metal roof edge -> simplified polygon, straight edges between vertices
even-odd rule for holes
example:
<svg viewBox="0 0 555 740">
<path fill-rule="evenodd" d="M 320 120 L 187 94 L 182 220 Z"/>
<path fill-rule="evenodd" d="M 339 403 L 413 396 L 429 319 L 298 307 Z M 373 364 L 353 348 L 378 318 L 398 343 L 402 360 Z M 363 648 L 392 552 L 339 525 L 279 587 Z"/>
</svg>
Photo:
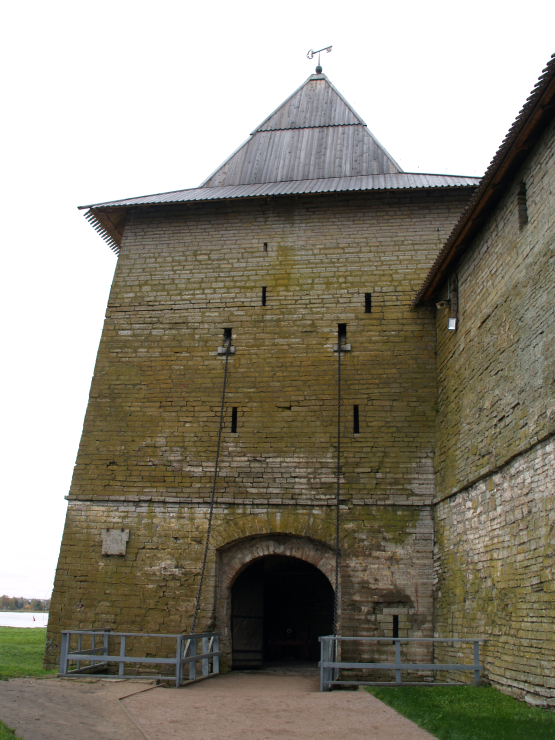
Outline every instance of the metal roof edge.
<svg viewBox="0 0 555 740">
<path fill-rule="evenodd" d="M 154 197 L 162 195 L 168 195 L 172 193 L 183 193 L 189 191 L 195 190 L 200 188 L 182 188 L 182 189 L 171 191 L 165 191 L 161 193 L 153 193 L 141 196 L 131 196 L 127 198 L 122 198 L 115 201 L 105 201 L 95 204 L 77 206 L 78 210 L 90 209 L 102 207 L 109 207 L 113 203 L 123 203 L 135 199 Z"/>
<path fill-rule="evenodd" d="M 229 185 L 193 188 L 171 191 L 143 196 L 136 196 L 129 198 L 103 202 L 86 206 L 79 206 L 80 211 L 86 208 L 95 210 L 102 209 L 128 208 L 136 206 L 162 205 L 179 203 L 191 201 L 181 199 L 169 200 L 155 200 L 144 202 L 139 202 L 147 198 L 158 198 L 174 194 L 185 194 L 203 190 L 209 193 L 216 191 L 226 191 L 219 198 L 217 194 L 212 197 L 203 198 L 202 200 L 218 200 L 233 199 L 246 196 L 231 195 L 229 191 L 242 191 L 252 188 L 262 191 L 281 186 L 289 186 L 290 192 L 294 192 L 295 184 L 307 183 L 330 184 L 330 192 L 345 192 L 349 190 L 337 191 L 331 187 L 331 183 L 341 181 L 345 184 L 363 179 L 402 177 L 407 178 L 453 178 L 459 180 L 469 180 L 473 182 L 448 184 L 443 183 L 411 185 L 407 188 L 387 186 L 379 188 L 364 187 L 356 189 L 362 191 L 366 190 L 411 189 L 432 189 L 458 187 L 476 187 L 480 181 L 480 178 L 461 175 L 447 175 L 431 173 L 423 173 L 397 172 L 399 173 L 360 175 L 326 178 L 315 178 L 299 180 L 274 181 L 244 185 Z M 303 190 L 296 193 L 322 192 L 322 190 Z M 261 196 L 266 197 L 263 191 Z M 250 193 L 247 197 L 253 197 Z"/>
<path fill-rule="evenodd" d="M 118 255 L 129 211 L 134 208 L 184 205 L 188 203 L 202 203 L 293 196 L 311 196 L 341 194 L 349 195 L 373 192 L 402 191 L 407 192 L 411 190 L 427 191 L 474 187 L 478 184 L 478 179 L 466 176 L 438 175 L 419 173 L 400 173 L 342 177 L 262 183 L 244 186 L 220 186 L 212 188 L 193 188 L 157 194 L 151 197 L 171 196 L 204 191 L 200 197 L 169 200 L 154 200 L 146 203 L 140 201 L 151 196 L 137 197 L 125 200 L 105 202 L 89 206 L 79 206 L 80 209 L 88 208 L 85 217 L 97 232 L 108 244 L 113 251 Z M 452 183 L 445 182 L 431 183 L 427 178 L 455 179 Z M 396 178 L 402 178 L 403 182 L 395 182 Z M 365 187 L 364 179 L 369 181 Z"/>
<path fill-rule="evenodd" d="M 555 52 L 543 70 L 521 109 L 490 163 L 478 187 L 438 255 L 412 303 L 412 308 L 416 308 L 425 301 L 432 299 L 445 280 L 445 274 L 453 263 L 458 261 L 471 244 L 483 225 L 483 219 L 487 218 L 506 190 L 508 186 L 503 182 L 505 178 L 511 182 L 516 173 L 510 168 L 518 170 L 525 160 L 515 164 L 519 153 L 524 152 L 526 157 L 537 141 L 533 142 L 529 148 L 524 147 L 514 151 L 514 145 L 540 107 L 545 112 L 553 109 L 554 103 L 542 107 L 542 99 L 553 86 L 552 96 L 555 101 Z M 540 118 L 539 122 L 532 122 L 532 129 L 527 136 L 530 140 L 538 130 L 540 136 L 550 122 Z M 492 182 L 505 165 L 505 173 L 501 173 L 501 181 L 496 185 Z M 477 216 L 486 211 L 486 216 L 480 218 L 480 225 Z M 476 225 L 473 231 L 471 227 L 473 221 Z"/>
</svg>

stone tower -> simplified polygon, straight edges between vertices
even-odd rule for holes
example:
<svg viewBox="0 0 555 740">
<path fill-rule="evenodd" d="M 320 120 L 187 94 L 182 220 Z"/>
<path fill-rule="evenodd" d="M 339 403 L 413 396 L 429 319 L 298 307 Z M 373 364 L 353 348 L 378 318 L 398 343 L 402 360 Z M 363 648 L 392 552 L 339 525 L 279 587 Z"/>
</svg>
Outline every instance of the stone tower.
<svg viewBox="0 0 555 740">
<path fill-rule="evenodd" d="M 259 665 L 267 658 L 271 638 L 287 629 L 310 636 L 310 658 L 315 658 L 318 636 L 332 631 L 335 561 L 338 418 L 338 340 L 351 348 L 341 358 L 339 630 L 342 634 L 432 636 L 432 563 L 436 378 L 434 309 L 425 306 L 412 311 L 410 303 L 476 186 L 477 179 L 404 173 L 324 74 L 314 74 L 253 132 L 248 139 L 200 188 L 90 206 L 86 216 L 119 255 L 73 478 L 50 615 L 48 661 L 55 661 L 62 629 L 109 627 L 122 631 L 173 633 L 190 631 L 205 543 L 219 427 L 225 357 L 219 350 L 231 339 L 213 525 L 197 630 L 218 629 L 223 633 L 224 666 Z"/>
</svg>

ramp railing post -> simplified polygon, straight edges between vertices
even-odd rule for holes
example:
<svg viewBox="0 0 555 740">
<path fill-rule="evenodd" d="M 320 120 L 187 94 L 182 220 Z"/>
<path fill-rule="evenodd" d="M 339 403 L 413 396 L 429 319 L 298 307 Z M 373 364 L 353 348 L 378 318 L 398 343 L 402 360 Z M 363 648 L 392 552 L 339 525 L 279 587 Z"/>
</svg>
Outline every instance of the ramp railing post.
<svg viewBox="0 0 555 740">
<path fill-rule="evenodd" d="M 474 641 L 474 678 L 475 682 L 480 682 L 480 661 L 479 648 L 480 644 L 479 641 Z"/>
<path fill-rule="evenodd" d="M 196 665 L 196 660 L 191 660 L 189 663 L 189 680 L 196 680 L 196 672 L 197 674 Z M 190 657 L 192 658 L 197 655 L 197 640 L 195 637 L 191 637 L 190 646 Z"/>
<path fill-rule="evenodd" d="M 78 634 L 78 646 L 77 650 L 78 654 L 81 654 L 82 646 L 82 634 Z M 77 661 L 77 669 L 78 671 L 81 667 L 81 661 L 79 658 Z"/>
<path fill-rule="evenodd" d="M 92 635 L 92 654 L 91 665 L 92 667 L 95 663 L 94 657 L 95 655 L 95 640 L 96 636 L 94 632 Z"/>
<path fill-rule="evenodd" d="M 126 635 L 121 635 L 120 654 L 119 669 L 118 673 L 120 677 L 124 676 L 124 667 L 125 669 L 124 661 L 125 657 L 126 639 Z"/>
<path fill-rule="evenodd" d="M 177 637 L 176 654 L 176 661 L 175 680 L 176 688 L 180 687 L 182 679 L 182 668 L 183 646 L 183 638 L 180 636 Z"/>
<path fill-rule="evenodd" d="M 209 658 L 207 657 L 202 659 L 201 665 L 202 667 L 202 676 L 205 677 L 209 675 Z M 202 653 L 206 655 L 209 651 L 209 637 L 202 637 Z"/>
<path fill-rule="evenodd" d="M 219 674 L 219 655 L 214 655 L 212 661 L 213 659 L 213 674 Z M 212 647 L 213 652 L 219 652 L 219 636 L 215 635 L 213 639 L 213 649 Z"/>
<path fill-rule="evenodd" d="M 401 650 L 400 639 L 395 639 L 395 665 L 400 667 L 401 661 Z M 401 684 L 401 669 L 396 667 L 395 674 L 395 680 L 396 684 Z"/>
<path fill-rule="evenodd" d="M 324 660 L 326 662 L 330 662 L 332 655 L 332 642 L 331 638 L 325 639 Z M 331 672 L 332 670 L 329 666 L 325 668 L 324 679 L 324 690 L 330 689 L 329 681 L 331 678 Z"/>
<path fill-rule="evenodd" d="M 63 675 L 67 674 L 68 670 L 68 656 L 69 638 L 69 634 L 62 630 L 61 654 L 60 655 L 60 673 Z"/>
<path fill-rule="evenodd" d="M 319 662 L 320 670 L 320 691 L 323 692 L 324 690 L 324 668 L 323 664 L 325 659 L 324 656 L 324 648 L 325 638 L 319 637 L 318 639 L 320 643 L 320 664 Z"/>
<path fill-rule="evenodd" d="M 108 655 L 108 644 L 109 636 L 107 632 L 105 632 L 104 635 L 104 658 L 107 659 Z"/>
<path fill-rule="evenodd" d="M 330 682 L 333 677 L 333 673 L 334 669 L 328 666 L 324 667 L 325 662 L 326 663 L 332 662 L 333 652 L 333 637 L 321 637 L 321 691 L 331 690 Z"/>
</svg>

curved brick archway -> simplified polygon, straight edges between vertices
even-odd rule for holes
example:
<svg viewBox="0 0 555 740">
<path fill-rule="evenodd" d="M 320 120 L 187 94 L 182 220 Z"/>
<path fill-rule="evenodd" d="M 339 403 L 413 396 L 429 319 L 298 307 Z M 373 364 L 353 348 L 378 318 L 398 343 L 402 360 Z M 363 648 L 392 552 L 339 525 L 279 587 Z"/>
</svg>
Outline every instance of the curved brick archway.
<svg viewBox="0 0 555 740">
<path fill-rule="evenodd" d="M 237 577 L 251 564 L 255 561 L 268 556 L 277 555 L 297 558 L 313 565 L 325 575 L 333 586 L 335 578 L 335 552 L 333 548 L 322 542 L 306 537 L 287 534 L 269 534 L 249 537 L 234 541 L 219 548 L 217 552 L 217 587 L 216 610 L 216 629 L 222 633 L 223 670 L 229 669 L 231 654 L 231 588 Z"/>
</svg>

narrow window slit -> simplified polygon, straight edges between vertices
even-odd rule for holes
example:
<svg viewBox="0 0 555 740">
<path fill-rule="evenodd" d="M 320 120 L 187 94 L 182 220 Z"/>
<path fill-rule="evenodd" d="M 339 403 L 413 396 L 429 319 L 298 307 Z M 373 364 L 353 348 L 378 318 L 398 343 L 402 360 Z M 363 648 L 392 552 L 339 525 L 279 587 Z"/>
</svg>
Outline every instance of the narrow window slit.
<svg viewBox="0 0 555 740">
<path fill-rule="evenodd" d="M 232 337 L 232 328 L 224 328 L 224 347 L 226 343 L 231 343 Z"/>
<path fill-rule="evenodd" d="M 360 432 L 359 419 L 359 405 L 353 405 L 353 433 L 355 434 L 359 434 Z"/>
<path fill-rule="evenodd" d="M 339 323 L 341 324 L 338 324 L 338 344 L 341 345 L 346 343 L 347 339 L 347 324 L 343 323 Z"/>
<path fill-rule="evenodd" d="M 526 184 L 523 182 L 521 182 L 519 188 L 517 199 L 518 211 L 519 225 L 520 229 L 527 225 L 528 221 L 527 199 Z"/>
<path fill-rule="evenodd" d="M 231 431 L 233 433 L 237 433 L 237 414 L 238 408 L 236 407 L 232 407 Z"/>
<path fill-rule="evenodd" d="M 399 615 L 393 615 L 393 637 L 398 639 L 399 635 Z"/>
<path fill-rule="evenodd" d="M 365 293 L 365 313 L 371 313 L 372 309 L 372 294 L 370 293 Z"/>
<path fill-rule="evenodd" d="M 263 250 L 267 252 L 268 250 L 268 243 L 266 242 L 264 242 L 263 246 Z"/>
<path fill-rule="evenodd" d="M 262 289 L 262 296 L 261 300 L 262 306 L 266 306 L 267 294 L 267 290 L 266 286 L 263 286 Z"/>
</svg>

